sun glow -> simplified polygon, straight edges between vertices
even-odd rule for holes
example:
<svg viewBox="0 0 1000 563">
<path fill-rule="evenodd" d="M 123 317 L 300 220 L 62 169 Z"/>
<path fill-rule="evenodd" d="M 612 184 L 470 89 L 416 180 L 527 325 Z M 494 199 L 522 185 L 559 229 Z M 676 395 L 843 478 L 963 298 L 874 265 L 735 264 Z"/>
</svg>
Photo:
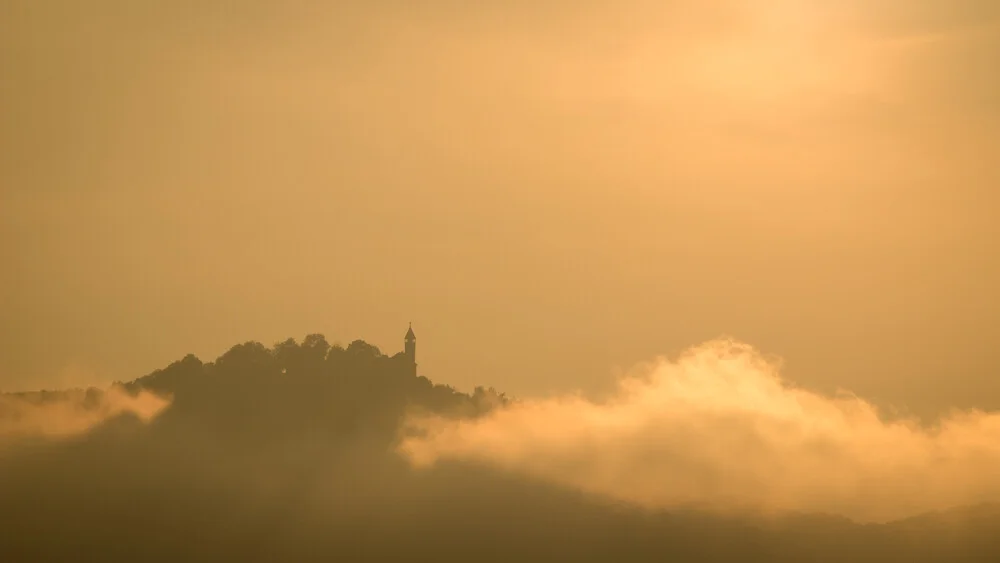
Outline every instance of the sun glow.
<svg viewBox="0 0 1000 563">
<path fill-rule="evenodd" d="M 884 58 L 878 51 L 876 43 L 847 30 L 838 15 L 819 7 L 781 1 L 762 3 L 737 27 L 720 36 L 716 34 L 679 36 L 671 29 L 637 38 L 624 60 L 620 86 L 632 96 L 650 101 L 669 99 L 679 90 L 695 93 L 696 98 L 706 98 L 732 106 L 754 106 L 764 104 L 807 105 L 845 96 L 861 95 L 875 88 Z"/>
</svg>

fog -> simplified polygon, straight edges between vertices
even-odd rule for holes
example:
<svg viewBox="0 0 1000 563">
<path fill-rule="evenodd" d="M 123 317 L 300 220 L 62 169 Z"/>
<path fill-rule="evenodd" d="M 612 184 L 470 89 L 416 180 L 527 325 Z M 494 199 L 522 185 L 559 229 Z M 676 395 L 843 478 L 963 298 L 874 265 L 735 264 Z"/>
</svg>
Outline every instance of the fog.
<svg viewBox="0 0 1000 563">
<path fill-rule="evenodd" d="M 739 342 L 717 341 L 636 370 L 621 381 L 617 395 L 599 403 L 577 395 L 560 398 L 511 400 L 501 391 L 481 386 L 466 394 L 416 374 L 413 354 L 387 355 L 364 341 L 333 347 L 319 333 L 266 346 L 255 341 L 238 344 L 210 363 L 189 355 L 147 375 L 103 391 L 52 391 L 2 396 L 5 447 L 0 448 L 0 561 L 71 561 L 83 554 L 100 561 L 369 561 L 373 560 L 496 561 L 692 561 L 843 562 L 996 560 L 1000 504 L 977 506 L 997 491 L 986 477 L 996 466 L 995 415 L 968 413 L 944 419 L 936 429 L 880 420 L 867 403 L 851 397 L 827 398 L 788 386 L 777 377 L 777 364 Z M 868 526 L 819 512 L 836 512 L 860 520 L 891 518 L 940 507 L 948 511 Z"/>
<path fill-rule="evenodd" d="M 780 363 L 746 344 L 724 339 L 694 347 L 674 359 L 661 359 L 622 378 L 616 395 L 605 402 L 595 402 L 577 395 L 519 402 L 477 420 L 448 420 L 430 417 L 412 418 L 408 424 L 419 434 L 405 439 L 399 448 L 415 466 L 425 467 L 443 459 L 481 462 L 650 508 L 665 509 L 692 507 L 740 511 L 837 513 L 864 522 L 892 520 L 935 510 L 1000 499 L 1000 413 L 975 411 L 953 412 L 929 427 L 907 418 L 878 412 L 872 404 L 845 391 L 832 398 L 796 387 L 781 378 Z"/>
<path fill-rule="evenodd" d="M 147 391 L 132 395 L 119 386 L 113 386 L 103 392 L 96 389 L 63 391 L 54 393 L 40 392 L 12 394 L 0 394 L 0 441 L 7 439 L 40 437 L 53 438 L 65 438 L 82 433 L 110 419 L 130 413 L 146 423 L 169 406 L 169 399 Z"/>
<path fill-rule="evenodd" d="M 997 499 L 997 451 L 1000 241 L 1000 3 L 995 0 L 478 0 L 245 0 L 0 0 L 0 391 L 0 413 L 0 561 L 405 561 L 676 561 L 765 563 L 1000 560 L 1000 505 L 971 506 Z M 721 339 L 676 355 L 677 350 L 731 333 L 750 345 Z M 667 354 L 616 379 L 610 366 L 631 366 Z M 412 319 L 421 339 L 419 355 L 404 331 Z"/>
</svg>

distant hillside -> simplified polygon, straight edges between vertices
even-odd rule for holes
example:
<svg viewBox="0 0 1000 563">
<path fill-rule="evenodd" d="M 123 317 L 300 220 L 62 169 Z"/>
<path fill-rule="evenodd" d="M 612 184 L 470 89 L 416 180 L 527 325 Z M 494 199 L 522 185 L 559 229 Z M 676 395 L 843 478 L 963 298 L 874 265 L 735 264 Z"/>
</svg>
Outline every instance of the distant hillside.
<svg viewBox="0 0 1000 563">
<path fill-rule="evenodd" d="M 995 507 L 926 516 L 882 526 L 862 526 L 838 517 L 800 515 L 769 521 L 714 516 L 695 512 L 649 513 L 483 467 L 448 463 L 426 471 L 414 471 L 392 451 L 402 418 L 413 408 L 461 418 L 480 416 L 506 403 L 503 393 L 480 387 L 469 395 L 413 374 L 411 357 L 386 355 L 360 339 L 345 347 L 331 346 L 321 335 L 309 335 L 300 343 L 290 339 L 270 347 L 254 342 L 237 345 L 211 363 L 190 355 L 160 370 L 121 385 L 130 395 L 148 391 L 172 397 L 172 404 L 148 425 L 129 415 L 117 416 L 75 438 L 0 447 L 0 561 L 327 561 L 403 560 L 449 562 L 526 561 L 716 561 L 771 562 L 1000 561 L 1000 514 Z M 35 394 L 31 400 L 50 401 L 72 396 L 91 406 L 101 403 L 101 391 Z"/>
</svg>

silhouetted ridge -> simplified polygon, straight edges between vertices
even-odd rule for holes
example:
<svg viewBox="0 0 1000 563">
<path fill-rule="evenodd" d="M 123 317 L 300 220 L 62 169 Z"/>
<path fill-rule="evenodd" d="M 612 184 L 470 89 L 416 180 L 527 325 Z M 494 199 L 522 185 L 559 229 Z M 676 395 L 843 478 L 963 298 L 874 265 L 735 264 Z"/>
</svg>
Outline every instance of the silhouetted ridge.
<svg viewBox="0 0 1000 563">
<path fill-rule="evenodd" d="M 363 340 L 332 347 L 322 335 L 312 334 L 298 342 L 292 338 L 268 347 L 256 341 L 238 344 L 207 364 L 192 354 L 122 386 L 133 395 L 145 390 L 173 397 L 173 403 L 148 425 L 131 416 L 120 416 L 79 436 L 0 450 L 0 561 L 22 563 L 40 561 L 300 561 L 571 562 L 653 561 L 797 563 L 801 562 L 1000 561 L 1000 517 L 986 508 L 925 517 L 887 525 L 862 526 L 838 517 L 798 515 L 767 522 L 688 511 L 648 512 L 488 467 L 445 462 L 429 470 L 414 471 L 393 450 L 402 419 L 412 408 L 455 417 L 480 416 L 507 402 L 503 394 L 480 386 L 470 395 L 415 374 L 415 346 L 390 357 Z M 73 391 L 95 405 L 103 398 L 99 390 Z M 57 401 L 60 394 L 44 393 L 32 400 Z"/>
<path fill-rule="evenodd" d="M 458 416 L 477 416 L 506 401 L 505 396 L 492 389 L 477 388 L 471 396 L 414 374 L 413 354 L 399 353 L 389 357 L 377 347 L 362 340 L 355 340 L 345 347 L 329 344 L 322 334 L 309 334 L 300 343 L 291 338 L 269 347 L 253 341 L 235 345 L 213 362 L 203 363 L 193 354 L 124 385 L 132 393 L 142 390 L 173 396 L 173 403 L 162 418 L 168 421 L 186 419 L 206 430 L 232 435 L 252 435 L 254 442 L 266 439 L 293 439 L 305 435 L 324 435 L 341 439 L 362 436 L 377 436 L 384 442 L 391 442 L 408 408 Z M 412 329 L 407 334 L 407 345 L 412 344 Z"/>
</svg>

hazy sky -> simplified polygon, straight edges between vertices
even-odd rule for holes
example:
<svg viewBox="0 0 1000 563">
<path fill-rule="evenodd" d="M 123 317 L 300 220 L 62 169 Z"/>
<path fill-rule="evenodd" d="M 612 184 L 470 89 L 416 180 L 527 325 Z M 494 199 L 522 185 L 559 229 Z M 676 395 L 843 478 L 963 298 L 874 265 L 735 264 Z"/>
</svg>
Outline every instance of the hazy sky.
<svg viewBox="0 0 1000 563">
<path fill-rule="evenodd" d="M 359 336 L 395 353 L 412 319 L 423 374 L 465 389 L 482 382 L 520 395 L 602 387 L 614 371 L 727 333 L 786 360 L 785 376 L 819 391 L 845 387 L 865 396 L 922 410 L 961 406 L 1000 407 L 1000 141 L 1000 4 L 992 0 L 695 1 L 321 2 L 172 2 L 6 0 L 0 8 L 0 388 L 12 389 L 133 379 L 192 351 L 208 361 L 244 339 L 271 342 L 316 331 L 345 343 Z"/>
</svg>

